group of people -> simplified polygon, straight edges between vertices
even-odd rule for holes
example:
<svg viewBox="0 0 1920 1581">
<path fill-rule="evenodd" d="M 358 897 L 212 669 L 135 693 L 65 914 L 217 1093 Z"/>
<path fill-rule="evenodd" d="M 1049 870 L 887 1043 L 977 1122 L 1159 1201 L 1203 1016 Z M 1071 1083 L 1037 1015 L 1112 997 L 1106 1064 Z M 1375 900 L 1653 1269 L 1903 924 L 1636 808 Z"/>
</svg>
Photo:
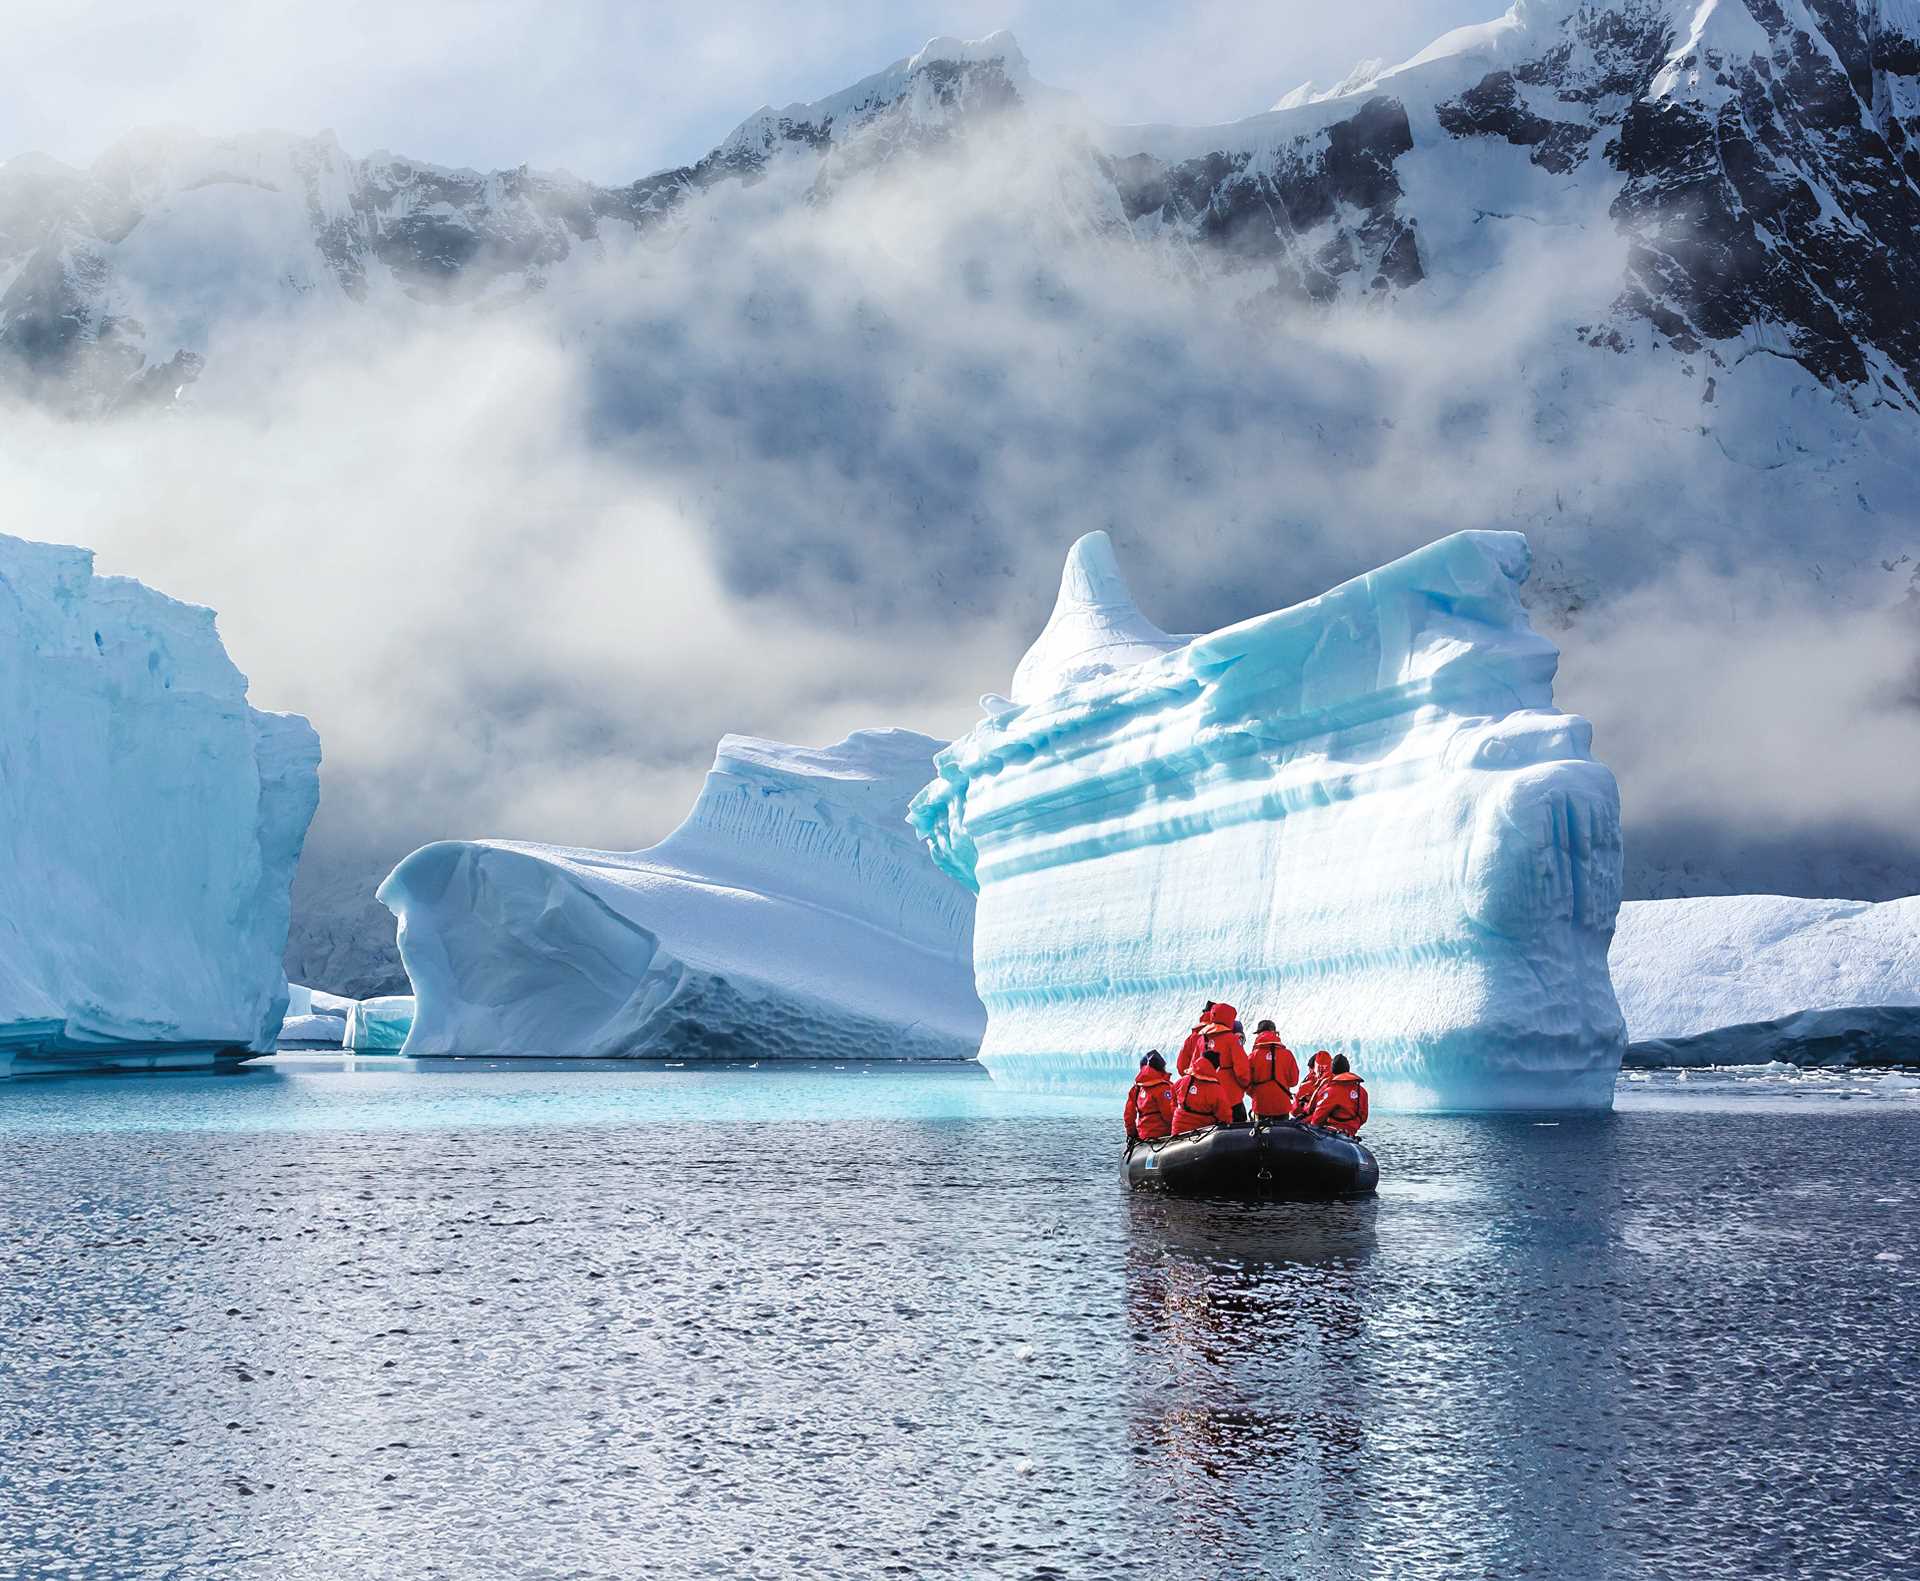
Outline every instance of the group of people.
<svg viewBox="0 0 1920 1581">
<path fill-rule="evenodd" d="M 1311 1057 L 1304 1081 L 1295 1056 L 1282 1040 L 1272 1020 L 1260 1020 L 1249 1050 L 1234 1006 L 1210 1000 L 1177 1054 L 1175 1074 L 1170 1078 L 1163 1055 L 1156 1049 L 1144 1055 L 1126 1103 L 1125 1120 L 1128 1141 L 1149 1140 L 1252 1119 L 1270 1120 L 1289 1117 L 1350 1136 L 1357 1135 L 1369 1115 L 1365 1086 L 1346 1058 L 1321 1049 Z"/>
</svg>

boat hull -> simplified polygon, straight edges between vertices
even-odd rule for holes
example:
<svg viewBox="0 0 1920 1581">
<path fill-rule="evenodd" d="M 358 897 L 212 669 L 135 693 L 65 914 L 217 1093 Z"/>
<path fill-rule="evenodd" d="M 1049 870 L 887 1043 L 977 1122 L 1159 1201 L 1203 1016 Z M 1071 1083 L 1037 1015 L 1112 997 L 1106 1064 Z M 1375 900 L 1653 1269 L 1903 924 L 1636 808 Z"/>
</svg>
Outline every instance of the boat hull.
<svg viewBox="0 0 1920 1581">
<path fill-rule="evenodd" d="M 1184 1195 L 1263 1200 L 1323 1200 L 1369 1195 L 1377 1189 L 1380 1168 L 1372 1152 L 1354 1139 L 1287 1119 L 1214 1127 L 1169 1138 L 1129 1143 L 1123 1168 L 1130 1186 Z"/>
</svg>

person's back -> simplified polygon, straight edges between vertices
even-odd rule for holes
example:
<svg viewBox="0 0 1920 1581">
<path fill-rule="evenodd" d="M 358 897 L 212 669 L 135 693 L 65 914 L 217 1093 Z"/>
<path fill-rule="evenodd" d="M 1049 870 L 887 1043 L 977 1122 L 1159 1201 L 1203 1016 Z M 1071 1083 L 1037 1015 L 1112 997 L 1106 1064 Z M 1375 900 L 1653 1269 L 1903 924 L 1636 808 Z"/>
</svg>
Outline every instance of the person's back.
<svg viewBox="0 0 1920 1581">
<path fill-rule="evenodd" d="M 1246 1091 L 1253 1114 L 1262 1119 L 1284 1118 L 1293 1112 L 1292 1090 L 1299 1080 L 1297 1059 L 1279 1036 L 1274 1021 L 1264 1020 L 1259 1023 L 1253 1045 L 1248 1055 L 1250 1080 Z"/>
<path fill-rule="evenodd" d="M 1311 1112 L 1319 1092 L 1331 1072 L 1333 1057 L 1328 1050 L 1317 1050 L 1311 1057 L 1307 1074 L 1300 1084 L 1293 1097 L 1293 1115 L 1304 1120 Z"/>
<path fill-rule="evenodd" d="M 1368 1100 L 1362 1079 L 1351 1070 L 1345 1055 L 1334 1057 L 1329 1075 L 1315 1095 L 1313 1109 L 1307 1117 L 1309 1123 L 1350 1136 L 1356 1136 L 1368 1118 Z"/>
<path fill-rule="evenodd" d="M 1143 1056 L 1138 1074 L 1128 1094 L 1125 1116 L 1127 1138 L 1129 1142 L 1162 1138 L 1170 1135 L 1173 1116 L 1173 1096 L 1163 1057 L 1156 1049 Z"/>
<path fill-rule="evenodd" d="M 1205 1050 L 1212 1056 L 1220 1082 L 1228 1097 L 1228 1108 L 1237 1112 L 1235 1118 L 1243 1118 L 1246 1092 L 1251 1080 L 1250 1059 L 1237 1027 L 1237 1013 L 1231 1005 L 1215 1001 L 1210 1008 L 1208 1020 L 1201 1027 Z"/>
<path fill-rule="evenodd" d="M 1171 1134 L 1176 1136 L 1213 1126 L 1233 1123 L 1233 1105 L 1222 1083 L 1219 1070 L 1204 1051 L 1194 1059 L 1188 1072 L 1174 1083 L 1172 1089 L 1173 1110 Z"/>
</svg>

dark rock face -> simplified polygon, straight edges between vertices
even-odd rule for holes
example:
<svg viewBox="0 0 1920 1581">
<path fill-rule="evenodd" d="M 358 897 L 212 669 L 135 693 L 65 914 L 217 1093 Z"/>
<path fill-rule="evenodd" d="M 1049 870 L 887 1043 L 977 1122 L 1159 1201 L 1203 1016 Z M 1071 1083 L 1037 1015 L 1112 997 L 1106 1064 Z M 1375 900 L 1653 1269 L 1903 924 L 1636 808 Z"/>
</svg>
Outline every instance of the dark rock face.
<svg viewBox="0 0 1920 1581">
<path fill-rule="evenodd" d="M 1628 274 L 1614 308 L 1616 319 L 1643 320 L 1682 353 L 1766 329 L 1770 343 L 1826 381 L 1914 407 L 1920 378 L 1920 329 L 1911 302 L 1920 275 L 1920 164 L 1913 127 L 1895 107 L 1920 102 L 1907 79 L 1920 71 L 1920 43 L 1885 18 L 1880 0 L 1810 0 L 1818 38 L 1801 29 L 1777 0 L 1747 0 L 1746 10 L 1766 34 L 1767 50 L 1688 46 L 1671 7 L 1645 0 L 1622 0 L 1610 7 L 1574 7 L 1558 40 L 1542 38 L 1538 55 L 1509 71 L 1493 72 L 1459 97 L 1435 107 L 1440 126 L 1455 138 L 1494 137 L 1530 148 L 1533 162 L 1558 174 L 1576 169 L 1603 135 L 1605 159 L 1622 180 L 1610 212 L 1630 242 Z M 1622 344 L 1617 331 L 1601 330 L 1591 344 Z"/>
<path fill-rule="evenodd" d="M 1351 115 L 1269 154 L 1228 148 L 1167 164 L 1144 154 L 1102 159 L 1102 172 L 1115 188 L 1129 220 L 1152 217 L 1189 238 L 1224 268 L 1271 271 L 1271 294 L 1280 299 L 1326 303 L 1338 298 L 1349 279 L 1371 292 L 1410 285 L 1424 278 L 1414 226 L 1399 210 L 1402 191 L 1394 164 L 1414 146 L 1405 108 L 1395 99 L 1381 96 L 1365 100 Z"/>
<path fill-rule="evenodd" d="M 1595 129 L 1587 122 L 1550 120 L 1531 112 L 1520 97 L 1513 72 L 1494 72 L 1455 101 L 1435 107 L 1440 126 L 1455 136 L 1501 136 L 1511 144 L 1530 147 L 1532 162 L 1556 174 L 1565 174 L 1583 161 Z"/>
</svg>

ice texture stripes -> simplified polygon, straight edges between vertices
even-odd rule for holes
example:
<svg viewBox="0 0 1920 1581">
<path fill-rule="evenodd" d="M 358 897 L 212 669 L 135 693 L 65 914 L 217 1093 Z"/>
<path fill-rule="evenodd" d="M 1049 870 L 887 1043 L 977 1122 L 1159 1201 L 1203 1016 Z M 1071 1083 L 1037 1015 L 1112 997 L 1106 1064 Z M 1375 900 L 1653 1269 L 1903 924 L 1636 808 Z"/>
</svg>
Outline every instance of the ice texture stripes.
<svg viewBox="0 0 1920 1581">
<path fill-rule="evenodd" d="M 1625 1035 L 1606 967 L 1622 873 L 1618 794 L 1611 772 L 1591 758 L 1589 724 L 1553 706 L 1557 648 L 1531 629 L 1518 595 L 1531 558 L 1520 533 L 1455 534 L 1305 603 L 1198 637 L 1166 653 L 1092 674 L 1070 655 L 1052 694 L 994 713 L 938 757 L 939 776 L 916 797 L 909 816 L 943 868 L 976 888 L 975 980 L 990 1017 L 981 1057 L 998 1078 L 1041 1089 L 1113 1090 L 1147 1047 L 1176 1044 L 1209 996 L 1233 1000 L 1247 1020 L 1271 1015 L 1294 1048 L 1351 1055 L 1383 1107 L 1461 1109 L 1608 1107 Z M 1100 581 L 1104 626 L 1136 630 L 1117 609 L 1112 577 Z M 1069 559 L 1068 583 L 1108 548 L 1081 545 Z"/>
<path fill-rule="evenodd" d="M 281 961 L 288 933 L 291 881 L 318 798 L 319 741 L 305 719 L 249 707 L 246 680 L 222 647 L 211 610 L 174 601 L 131 579 L 95 576 L 90 551 L 0 536 L 0 1073 L 72 1068 L 194 1065 L 271 1049 L 289 998 Z"/>
<path fill-rule="evenodd" d="M 973 896 L 931 865 L 902 820 L 907 803 L 943 743 L 908 731 L 875 730 L 818 751 L 731 735 L 723 739 L 694 810 L 668 839 L 647 851 L 620 853 L 492 841 L 438 842 L 405 859 L 379 891 L 400 918 L 400 943 L 417 1001 L 407 1054 L 857 1058 L 971 1058 L 985 1022 L 970 976 Z"/>
</svg>

